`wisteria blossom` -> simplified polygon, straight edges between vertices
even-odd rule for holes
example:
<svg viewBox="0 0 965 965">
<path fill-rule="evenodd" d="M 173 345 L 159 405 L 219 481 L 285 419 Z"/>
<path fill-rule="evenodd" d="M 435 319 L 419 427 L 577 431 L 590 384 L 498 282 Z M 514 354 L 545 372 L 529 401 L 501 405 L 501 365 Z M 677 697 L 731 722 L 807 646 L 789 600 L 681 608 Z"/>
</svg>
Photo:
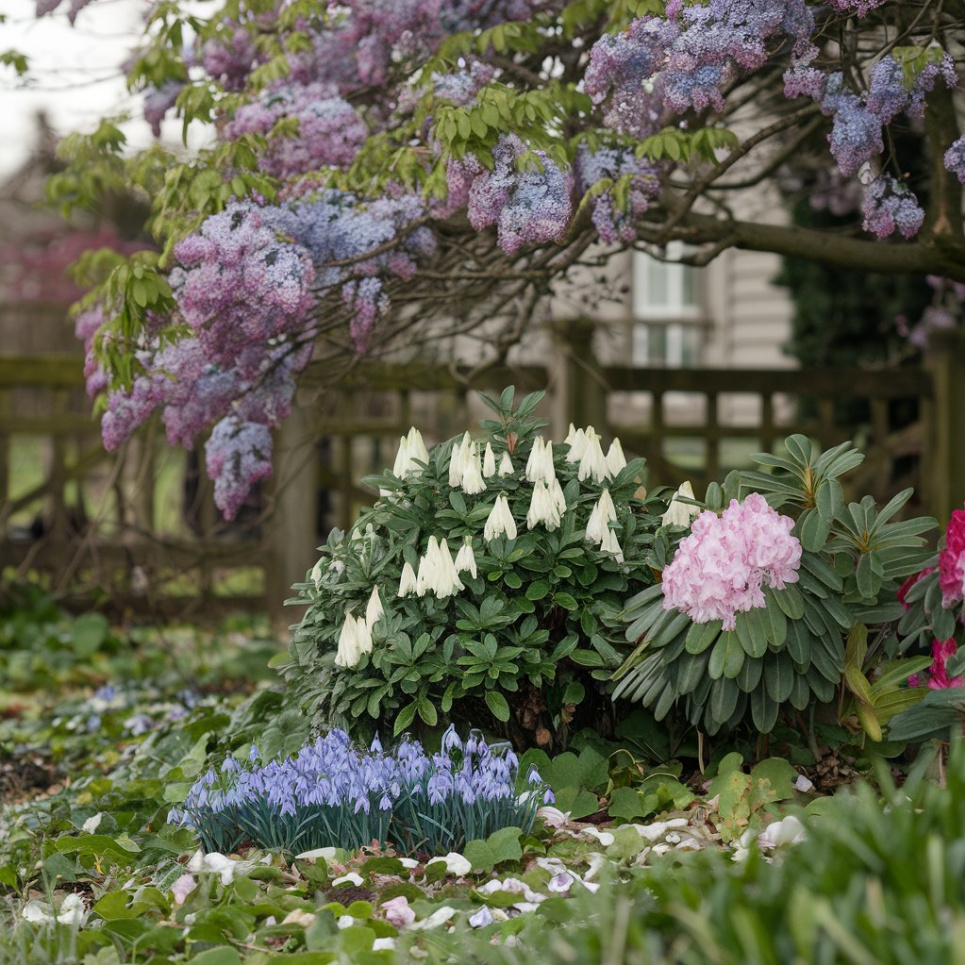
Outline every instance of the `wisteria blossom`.
<svg viewBox="0 0 965 965">
<path fill-rule="evenodd" d="M 772 509 L 760 494 L 752 493 L 741 503 L 734 499 L 719 517 L 712 509 L 702 512 L 693 523 L 690 535 L 681 540 L 674 558 L 662 573 L 663 603 L 665 609 L 676 609 L 689 615 L 696 624 L 720 619 L 725 630 L 735 629 L 737 613 L 765 605 L 763 585 L 778 589 L 798 580 L 801 552 L 800 541 L 790 534 L 795 522 Z"/>
</svg>

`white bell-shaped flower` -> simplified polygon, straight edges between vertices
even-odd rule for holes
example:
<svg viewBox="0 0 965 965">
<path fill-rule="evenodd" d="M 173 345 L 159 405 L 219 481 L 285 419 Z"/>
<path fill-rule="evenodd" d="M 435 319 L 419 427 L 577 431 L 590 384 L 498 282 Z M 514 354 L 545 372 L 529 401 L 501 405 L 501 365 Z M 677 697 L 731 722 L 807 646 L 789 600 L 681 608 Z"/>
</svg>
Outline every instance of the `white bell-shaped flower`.
<svg viewBox="0 0 965 965">
<path fill-rule="evenodd" d="M 463 456 L 463 473 L 461 483 L 462 491 L 469 495 L 476 495 L 486 490 L 486 485 L 481 471 L 478 444 L 470 444 L 468 451 Z"/>
<path fill-rule="evenodd" d="M 585 446 L 580 461 L 578 472 L 578 479 L 582 482 L 589 478 L 598 484 L 609 478 L 609 473 L 599 437 L 591 427 L 586 430 L 586 437 Z"/>
<path fill-rule="evenodd" d="M 404 478 L 410 467 L 410 449 L 407 437 L 401 437 L 399 446 L 393 466 L 393 475 L 400 479 Z"/>
<path fill-rule="evenodd" d="M 550 494 L 554 502 L 561 517 L 565 513 L 567 506 L 565 496 L 561 485 L 558 478 L 554 477 L 548 484 Z"/>
<path fill-rule="evenodd" d="M 627 463 L 619 438 L 614 438 L 606 454 L 606 466 L 611 476 L 614 477 L 626 467 Z"/>
<path fill-rule="evenodd" d="M 436 595 L 440 600 L 464 589 L 464 585 L 460 579 L 452 556 L 445 538 L 439 544 L 437 578 L 433 589 Z"/>
<path fill-rule="evenodd" d="M 451 488 L 455 488 L 461 485 L 464 471 L 464 465 L 467 453 L 471 445 L 471 439 L 467 430 L 460 442 L 453 444 L 450 457 L 449 474 L 449 484 Z"/>
<path fill-rule="evenodd" d="M 320 589 L 322 578 L 321 560 L 318 560 L 310 572 L 310 578 L 315 586 L 316 590 Z"/>
<path fill-rule="evenodd" d="M 609 530 L 609 522 L 617 520 L 614 503 L 608 489 L 604 489 L 599 499 L 592 510 L 586 527 L 585 538 L 589 541 L 599 544 L 603 542 L 605 535 Z"/>
<path fill-rule="evenodd" d="M 424 470 L 422 464 L 429 464 L 429 454 L 420 431 L 414 425 L 410 429 L 406 439 L 409 463 L 406 471 L 418 475 Z"/>
<path fill-rule="evenodd" d="M 532 529 L 542 523 L 550 531 L 559 527 L 561 521 L 558 507 L 546 482 L 541 479 L 535 483 L 527 518 L 527 528 Z"/>
<path fill-rule="evenodd" d="M 373 626 L 384 614 L 384 610 L 378 588 L 374 586 L 367 604 L 365 620 L 366 625 L 370 631 Z"/>
<path fill-rule="evenodd" d="M 666 511 L 661 517 L 662 525 L 671 526 L 688 527 L 693 519 L 702 511 L 699 506 L 680 501 L 677 496 L 694 500 L 694 493 L 690 481 L 686 481 L 679 486 L 671 500 Z"/>
<path fill-rule="evenodd" d="M 587 431 L 593 431 L 591 426 L 589 430 L 579 429 L 575 429 L 571 422 L 568 434 L 564 442 L 570 447 L 566 457 L 568 462 L 578 462 L 581 460 L 587 444 Z"/>
<path fill-rule="evenodd" d="M 457 573 L 468 572 L 472 578 L 476 578 L 477 574 L 477 567 L 473 549 L 471 537 L 466 536 L 462 545 L 455 559 L 455 567 Z"/>
<path fill-rule="evenodd" d="M 492 449 L 491 443 L 487 441 L 483 455 L 482 474 L 484 478 L 490 478 L 496 475 L 496 465 L 494 453 Z"/>
<path fill-rule="evenodd" d="M 351 612 L 347 610 L 337 643 L 337 651 L 334 665 L 349 668 L 356 666 L 362 653 L 358 622 Z"/>
<path fill-rule="evenodd" d="M 498 475 L 501 477 L 513 476 L 515 472 L 509 452 L 507 451 L 502 454 L 498 470 Z"/>
<path fill-rule="evenodd" d="M 624 562 L 624 556 L 618 540 L 615 531 L 607 527 L 600 548 L 601 552 L 613 554 L 618 562 Z"/>
<path fill-rule="evenodd" d="M 505 495 L 500 493 L 495 502 L 484 527 L 484 537 L 488 542 L 503 535 L 512 540 L 517 538 L 517 528 Z"/>
<path fill-rule="evenodd" d="M 530 482 L 535 483 L 541 479 L 547 482 L 545 452 L 546 446 L 542 436 L 537 436 L 534 440 L 526 466 L 525 471 L 525 478 Z"/>
<path fill-rule="evenodd" d="M 413 593 L 417 592 L 417 579 L 416 574 L 411 564 L 407 560 L 403 566 L 400 578 L 400 582 L 397 597 L 403 598 Z"/>
</svg>

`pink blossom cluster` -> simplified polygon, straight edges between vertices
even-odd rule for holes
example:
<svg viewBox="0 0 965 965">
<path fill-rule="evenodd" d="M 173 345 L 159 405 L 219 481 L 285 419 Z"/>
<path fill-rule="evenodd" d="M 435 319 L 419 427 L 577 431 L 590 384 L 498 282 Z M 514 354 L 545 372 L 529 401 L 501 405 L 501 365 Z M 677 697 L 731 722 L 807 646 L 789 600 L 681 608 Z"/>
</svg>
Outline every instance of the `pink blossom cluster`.
<svg viewBox="0 0 965 965">
<path fill-rule="evenodd" d="M 965 595 L 965 510 L 954 510 L 945 533 L 945 545 L 939 555 L 939 580 L 942 593 L 942 606 L 948 609 L 962 602 Z"/>
<path fill-rule="evenodd" d="M 233 140 L 248 132 L 269 136 L 267 152 L 260 158 L 260 167 L 278 178 L 306 173 L 325 166 L 346 167 L 352 162 L 368 134 L 367 127 L 356 110 L 336 93 L 333 85 L 317 83 L 305 85 L 287 83 L 275 85 L 256 100 L 241 106 L 223 128 L 220 136 L 226 140 Z M 283 117 L 297 120 L 297 131 L 292 134 L 271 134 L 272 129 Z"/>
<path fill-rule="evenodd" d="M 687 614 L 698 624 L 720 619 L 725 630 L 735 629 L 737 613 L 765 606 L 764 583 L 776 590 L 797 581 L 801 555 L 801 544 L 791 533 L 795 522 L 771 508 L 760 494 L 751 493 L 741 505 L 735 498 L 719 517 L 712 509 L 702 512 L 693 522 L 690 535 L 681 540 L 673 560 L 662 572 L 664 609 L 676 609 Z"/>
<path fill-rule="evenodd" d="M 494 167 L 490 172 L 471 154 L 460 160 L 450 159 L 447 170 L 450 207 L 454 209 L 467 205 L 470 223 L 477 231 L 496 224 L 499 245 L 509 255 L 515 254 L 524 246 L 560 242 L 566 234 L 572 215 L 573 176 L 569 168 L 561 169 L 541 151 L 528 151 L 526 145 L 515 135 L 504 135 L 493 150 Z M 525 154 L 532 155 L 525 161 L 521 160 Z"/>
<path fill-rule="evenodd" d="M 908 681 L 909 687 L 917 687 L 927 685 L 932 690 L 948 689 L 965 685 L 965 677 L 959 676 L 949 678 L 946 666 L 948 659 L 957 653 L 957 642 L 951 638 L 944 641 L 934 640 L 932 646 L 933 663 L 924 674 L 920 676 L 916 674 L 909 677 Z"/>
</svg>

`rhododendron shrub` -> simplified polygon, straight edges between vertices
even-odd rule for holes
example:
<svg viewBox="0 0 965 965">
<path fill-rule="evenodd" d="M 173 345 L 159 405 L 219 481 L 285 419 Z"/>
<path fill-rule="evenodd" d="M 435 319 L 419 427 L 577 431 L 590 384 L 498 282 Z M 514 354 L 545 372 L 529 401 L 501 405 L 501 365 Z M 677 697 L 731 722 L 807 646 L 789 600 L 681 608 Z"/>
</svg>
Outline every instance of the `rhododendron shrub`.
<svg viewBox="0 0 965 965">
<path fill-rule="evenodd" d="M 272 429 L 287 411 L 291 386 L 313 354 L 332 381 L 358 356 L 396 350 L 410 357 L 424 339 L 475 332 L 498 333 L 494 357 L 523 337 L 560 280 L 581 277 L 611 254 L 633 245 L 664 258 L 674 242 L 687 243 L 686 260 L 703 265 L 729 246 L 825 261 L 860 271 L 901 272 L 965 283 L 965 247 L 961 215 L 965 157 L 956 92 L 961 72 L 961 4 L 925 4 L 910 19 L 901 3 L 800 0 L 649 0 L 635 4 L 588 0 L 401 0 L 310 5 L 233 0 L 185 13 L 176 2 L 149 5 L 143 50 L 131 60 L 129 80 L 156 132 L 168 113 L 207 146 L 183 159 L 158 148 L 128 162 L 122 132 L 106 121 L 93 135 L 72 137 L 49 192 L 62 207 L 97 202 L 97 192 L 135 185 L 153 202 L 150 224 L 161 254 L 135 257 L 98 292 L 104 318 L 93 334 L 85 330 L 92 387 L 106 398 L 107 442 L 116 445 L 156 410 L 170 411 L 180 441 L 227 418 Z M 827 233 L 779 223 L 759 194 L 765 186 L 851 214 L 852 222 Z M 245 416 L 242 400 L 268 382 L 279 387 L 275 403 L 258 402 L 259 418 Z M 40 0 L 37 14 L 76 16 L 87 0 Z M 166 383 L 191 381 L 200 365 L 212 384 L 186 401 Z M 911 176 L 897 146 L 910 138 L 926 159 L 921 176 Z M 247 474 L 241 465 L 221 504 L 230 515 Z"/>
<path fill-rule="evenodd" d="M 381 494 L 348 533 L 334 532 L 298 591 L 297 601 L 309 608 L 293 635 L 290 663 L 284 671 L 297 701 L 321 725 L 332 723 L 363 736 L 391 721 L 395 732 L 449 721 L 466 722 L 510 738 L 519 747 L 563 748 L 581 726 L 612 733 L 616 713 L 608 694 L 610 677 L 628 651 L 619 614 L 627 597 L 653 582 L 653 542 L 666 501 L 638 495 L 644 461 L 626 462 L 617 439 L 605 447 L 592 427 L 572 428 L 564 440 L 545 440 L 532 413 L 540 394 L 526 397 L 514 411 L 512 390 L 489 402 L 496 415 L 474 439 L 468 432 L 428 449 L 415 429 L 402 439 L 392 470 L 367 481 Z"/>
<path fill-rule="evenodd" d="M 899 687 L 902 681 L 928 664 L 928 659 L 879 668 L 882 651 L 868 647 L 871 628 L 890 641 L 883 656 L 898 657 L 896 623 L 904 612 L 902 603 L 918 590 L 907 585 L 930 560 L 921 534 L 936 525 L 932 519 L 894 520 L 912 493 L 908 489 L 879 510 L 870 497 L 846 505 L 839 477 L 860 463 L 863 457 L 845 443 L 820 455 L 802 435 L 786 440 L 787 456 L 760 455 L 754 458 L 774 472 L 731 473 L 723 487 L 712 484 L 705 499 L 708 508 L 694 519 L 668 512 L 673 539 L 666 553 L 661 580 L 629 601 L 625 613 L 627 639 L 638 647 L 620 668 L 615 695 L 641 702 L 661 720 L 674 710 L 708 734 L 749 721 L 759 732 L 769 733 L 782 716 L 790 718 L 816 704 L 834 703 L 853 714 L 870 738 L 881 741 L 887 721 L 923 696 Z"/>
</svg>

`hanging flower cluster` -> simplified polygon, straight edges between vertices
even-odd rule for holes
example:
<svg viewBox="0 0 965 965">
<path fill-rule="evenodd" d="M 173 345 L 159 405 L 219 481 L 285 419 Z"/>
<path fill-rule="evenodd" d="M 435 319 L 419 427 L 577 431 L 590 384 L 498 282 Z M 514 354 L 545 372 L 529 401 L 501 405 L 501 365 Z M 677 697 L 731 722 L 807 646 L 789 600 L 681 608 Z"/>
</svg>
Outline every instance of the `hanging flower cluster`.
<svg viewBox="0 0 965 965">
<path fill-rule="evenodd" d="M 735 629 L 737 613 L 764 606 L 763 584 L 778 589 L 797 581 L 801 555 L 801 545 L 797 538 L 790 535 L 795 520 L 774 511 L 760 494 L 751 493 L 742 504 L 734 499 L 719 517 L 712 509 L 702 512 L 693 523 L 691 534 L 681 541 L 674 559 L 663 571 L 663 607 L 687 613 L 696 624 L 721 619 L 725 630 Z"/>
<path fill-rule="evenodd" d="M 218 772 L 210 769 L 193 785 L 183 805 L 170 813 L 169 821 L 194 828 L 206 851 L 229 853 L 246 839 L 263 848 L 279 848 L 291 852 L 333 846 L 353 849 L 371 845 L 374 840 L 407 853 L 417 850 L 436 853 L 459 850 L 467 840 L 485 837 L 506 825 L 531 830 L 538 807 L 554 798 L 534 767 L 528 774 L 529 793 L 516 795 L 519 761 L 507 744 L 490 744 L 475 730 L 464 742 L 452 727 L 444 733 L 441 751 L 430 756 L 418 741 L 406 739 L 387 752 L 376 738 L 367 752 L 356 747 L 346 733 L 336 729 L 302 748 L 294 757 L 260 764 L 253 746 L 247 767 L 229 757 Z"/>
</svg>

